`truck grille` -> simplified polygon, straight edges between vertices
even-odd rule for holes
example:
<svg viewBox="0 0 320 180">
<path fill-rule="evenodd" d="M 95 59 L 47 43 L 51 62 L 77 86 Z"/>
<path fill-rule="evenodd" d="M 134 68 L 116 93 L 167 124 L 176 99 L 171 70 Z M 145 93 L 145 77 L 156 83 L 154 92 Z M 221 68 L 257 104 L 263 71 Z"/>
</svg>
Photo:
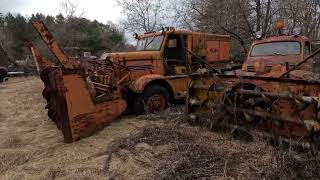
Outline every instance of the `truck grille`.
<svg viewBox="0 0 320 180">
<path fill-rule="evenodd" d="M 254 72 L 255 70 L 254 66 L 247 66 L 247 71 L 250 72 Z"/>
<path fill-rule="evenodd" d="M 250 72 L 255 72 L 255 67 L 253 66 L 247 66 L 247 71 Z M 272 70 L 272 66 L 271 65 L 267 65 L 266 67 L 265 65 L 265 70 L 268 72 Z M 290 68 L 292 68 L 296 66 L 294 64 L 290 64 Z"/>
</svg>

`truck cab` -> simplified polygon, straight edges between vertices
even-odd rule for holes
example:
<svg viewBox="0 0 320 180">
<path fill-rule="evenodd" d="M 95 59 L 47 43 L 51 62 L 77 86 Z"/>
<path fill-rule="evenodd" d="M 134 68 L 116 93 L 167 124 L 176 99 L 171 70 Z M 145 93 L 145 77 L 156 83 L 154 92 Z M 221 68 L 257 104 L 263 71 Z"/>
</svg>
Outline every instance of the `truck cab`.
<svg viewBox="0 0 320 180">
<path fill-rule="evenodd" d="M 160 111 L 166 108 L 169 101 L 182 100 L 185 98 L 190 80 L 188 75 L 202 68 L 206 63 L 218 69 L 226 67 L 230 60 L 230 52 L 231 40 L 230 36 L 224 35 L 218 35 L 194 32 L 183 30 L 178 30 L 174 28 L 164 28 L 159 32 L 148 32 L 141 35 L 134 34 L 137 41 L 136 51 L 132 52 L 110 53 L 105 53 L 100 60 L 109 60 L 126 68 L 130 71 L 123 72 L 121 77 L 126 77 L 121 83 L 123 87 L 128 93 L 123 94 L 127 100 L 127 104 L 134 104 L 135 111 L 142 112 L 146 107 L 151 111 Z"/>
<path fill-rule="evenodd" d="M 294 67 L 298 63 L 302 61 L 311 54 L 311 41 L 307 37 L 298 35 L 282 35 L 280 36 L 273 36 L 261 39 L 255 40 L 251 46 L 247 58 L 242 67 L 243 71 L 250 75 L 250 74 L 269 73 L 275 66 L 280 64 L 285 65 L 285 64 L 290 68 Z M 312 63 L 306 63 L 298 69 L 300 69 L 311 71 L 312 67 Z"/>
</svg>

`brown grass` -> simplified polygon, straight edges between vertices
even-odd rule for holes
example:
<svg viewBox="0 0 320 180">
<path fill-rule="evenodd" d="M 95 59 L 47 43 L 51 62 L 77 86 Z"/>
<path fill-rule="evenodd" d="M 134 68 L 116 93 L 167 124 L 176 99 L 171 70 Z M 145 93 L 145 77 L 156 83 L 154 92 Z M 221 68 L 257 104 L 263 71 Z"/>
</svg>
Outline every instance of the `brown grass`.
<svg viewBox="0 0 320 180">
<path fill-rule="evenodd" d="M 122 164 L 130 164 L 130 166 L 136 167 L 135 174 L 138 179 L 216 179 L 310 179 L 319 178 L 320 174 L 318 170 L 320 167 L 319 161 L 309 154 L 271 146 L 266 142 L 261 139 L 255 139 L 251 142 L 236 140 L 225 134 L 217 134 L 206 130 L 200 127 L 191 127 L 185 124 L 174 125 L 171 122 L 151 127 L 146 127 L 136 135 L 114 141 L 107 151 L 108 156 L 105 167 L 106 172 L 116 179 L 122 179 L 127 167 L 122 167 Z M 123 162 L 119 164 L 119 161 Z"/>
<path fill-rule="evenodd" d="M 137 117 L 123 117 L 95 135 L 72 144 L 64 144 L 62 135 L 55 126 L 48 118 L 44 109 L 45 103 L 41 96 L 42 86 L 41 81 L 33 76 L 28 78 L 16 78 L 0 85 L 0 179 L 265 179 L 320 179 L 318 160 L 307 153 L 297 152 L 271 146 L 265 141 L 256 137 L 251 141 L 235 140 L 228 133 L 218 132 L 212 132 L 202 127 L 193 127 L 183 121 L 183 107 L 171 107 L 168 111 L 155 115 L 145 115 Z"/>
<path fill-rule="evenodd" d="M 105 178 L 107 175 L 102 172 L 106 156 L 101 152 L 105 152 L 106 146 L 113 140 L 138 132 L 141 127 L 152 122 L 144 120 L 133 120 L 125 117 L 93 136 L 82 140 L 73 144 L 64 144 L 62 135 L 51 120 L 48 119 L 46 110 L 44 110 L 45 102 L 41 95 L 43 87 L 40 79 L 32 76 L 27 78 L 12 78 L 7 82 L 0 84 L 0 179 L 52 179 L 56 178 L 73 179 L 83 179 L 87 177 L 91 179 L 98 179 Z M 93 157 L 98 153 L 102 155 Z"/>
</svg>

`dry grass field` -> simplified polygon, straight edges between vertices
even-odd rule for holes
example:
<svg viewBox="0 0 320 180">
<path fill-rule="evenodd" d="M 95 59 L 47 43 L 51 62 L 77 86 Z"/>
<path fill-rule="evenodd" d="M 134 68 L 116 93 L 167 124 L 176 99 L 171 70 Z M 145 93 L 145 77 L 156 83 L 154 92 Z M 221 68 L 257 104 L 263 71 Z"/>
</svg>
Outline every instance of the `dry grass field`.
<svg viewBox="0 0 320 180">
<path fill-rule="evenodd" d="M 7 82 L 0 84 L 0 179 L 145 179 L 288 179 L 319 179 L 320 175 L 318 160 L 307 153 L 296 152 L 269 145 L 266 141 L 256 138 L 251 141 L 237 140 L 232 138 L 228 133 L 218 132 L 212 132 L 202 127 L 193 127 L 183 121 L 182 107 L 174 107 L 163 113 L 155 115 L 145 115 L 137 117 L 123 117 L 95 135 L 72 144 L 64 144 L 62 135 L 52 122 L 48 118 L 44 109 L 45 103 L 41 96 L 42 82 L 36 77 L 28 77 L 26 78 L 12 78 Z"/>
</svg>

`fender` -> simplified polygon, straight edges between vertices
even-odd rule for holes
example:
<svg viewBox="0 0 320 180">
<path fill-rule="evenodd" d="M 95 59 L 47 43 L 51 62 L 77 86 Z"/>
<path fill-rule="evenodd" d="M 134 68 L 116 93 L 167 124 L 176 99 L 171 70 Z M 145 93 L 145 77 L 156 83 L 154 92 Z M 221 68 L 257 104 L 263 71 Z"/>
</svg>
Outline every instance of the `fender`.
<svg viewBox="0 0 320 180">
<path fill-rule="evenodd" d="M 131 82 L 129 86 L 129 89 L 136 93 L 142 93 L 146 86 L 150 83 L 156 80 L 160 80 L 170 85 L 171 89 L 169 89 L 169 91 L 172 90 L 172 86 L 170 82 L 168 81 L 166 77 L 158 74 L 148 74 L 150 75 L 145 75 Z"/>
</svg>

